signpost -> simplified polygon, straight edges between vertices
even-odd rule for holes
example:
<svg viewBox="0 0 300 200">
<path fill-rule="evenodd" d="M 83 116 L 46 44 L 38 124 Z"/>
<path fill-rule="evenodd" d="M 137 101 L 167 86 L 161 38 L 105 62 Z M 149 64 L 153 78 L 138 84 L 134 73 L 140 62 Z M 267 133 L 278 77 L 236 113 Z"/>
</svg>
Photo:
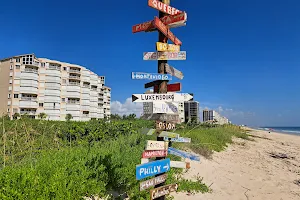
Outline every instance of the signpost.
<svg viewBox="0 0 300 200">
<path fill-rule="evenodd" d="M 180 46 L 178 45 L 163 43 L 161 42 L 157 42 L 156 45 L 156 50 L 158 51 L 162 51 L 175 52 L 179 52 L 180 50 Z"/>
<path fill-rule="evenodd" d="M 167 141 L 175 142 L 186 143 L 191 143 L 191 138 L 177 137 L 179 138 L 172 138 L 164 137 L 164 140 Z"/>
<path fill-rule="evenodd" d="M 179 105 L 176 101 L 176 103 L 160 102 L 153 102 L 153 113 L 160 113 L 173 114 L 177 114 L 178 112 L 178 107 Z"/>
<path fill-rule="evenodd" d="M 183 12 L 179 10 L 164 3 L 158 0 L 148 0 L 148 4 L 149 6 L 158 10 L 162 12 L 170 15 L 174 15 L 178 13 L 182 13 Z"/>
<path fill-rule="evenodd" d="M 166 25 L 168 25 L 169 28 L 177 27 L 181 25 L 184 25 L 187 20 L 187 14 L 184 12 L 173 15 L 171 15 L 165 16 L 159 19 Z M 139 24 L 135 25 L 132 28 L 132 32 L 135 33 L 145 31 L 152 31 L 156 30 L 153 24 L 153 20 Z"/>
<path fill-rule="evenodd" d="M 167 177 L 167 174 L 164 174 L 153 178 L 140 183 L 140 191 L 141 191 L 145 190 L 151 187 L 159 184 L 166 181 Z"/>
<path fill-rule="evenodd" d="M 170 170 L 170 159 L 168 158 L 166 159 L 161 160 L 145 163 L 146 164 L 137 165 L 136 168 L 136 179 L 139 180 L 152 176 L 166 172 Z"/>
<path fill-rule="evenodd" d="M 171 130 L 175 129 L 176 125 L 175 123 L 170 122 L 166 122 L 156 121 L 156 129 L 159 130 Z"/>
<path fill-rule="evenodd" d="M 132 102 L 177 102 L 188 101 L 194 98 L 193 97 L 193 96 L 187 93 L 174 93 L 172 94 L 132 94 Z"/>
<path fill-rule="evenodd" d="M 142 158 L 146 158 L 161 157 L 166 157 L 167 155 L 167 150 L 147 150 L 143 152 L 142 157 Z"/>
<path fill-rule="evenodd" d="M 171 76 L 167 74 L 150 73 L 138 72 L 132 72 L 132 79 L 137 79 L 141 80 L 145 79 L 150 80 L 172 80 L 172 76 Z"/>
<path fill-rule="evenodd" d="M 176 77 L 180 79 L 183 79 L 183 73 L 175 68 L 170 66 L 171 65 L 165 64 L 165 69 L 167 73 L 171 74 L 171 75 Z"/>
<path fill-rule="evenodd" d="M 176 83 L 172 84 L 168 84 L 167 87 L 167 91 L 170 92 L 174 92 L 181 91 L 181 83 Z M 158 91 L 158 87 L 156 84 L 154 87 L 154 92 L 157 92 Z"/>
<path fill-rule="evenodd" d="M 182 43 L 170 30 L 166 25 L 164 25 L 162 21 L 157 17 L 155 17 L 153 23 L 156 28 L 161 32 L 176 45 L 182 45 Z"/>
<path fill-rule="evenodd" d="M 174 161 L 170 161 L 170 166 L 174 168 L 176 168 L 189 169 L 190 167 L 190 163 L 188 162 Z"/>
<path fill-rule="evenodd" d="M 143 60 L 186 60 L 186 51 L 182 51 L 178 52 L 144 52 L 143 55 Z"/>
<path fill-rule="evenodd" d="M 150 199 L 152 200 L 157 198 L 160 197 L 170 194 L 172 192 L 173 192 L 177 190 L 178 186 L 177 184 L 169 184 L 171 185 L 167 185 L 152 189 L 150 192 Z"/>
<path fill-rule="evenodd" d="M 163 141 L 159 141 L 147 140 L 147 141 L 146 145 L 145 150 L 167 150 L 168 148 L 168 142 Z"/>
<path fill-rule="evenodd" d="M 174 155 L 185 158 L 187 158 L 191 160 L 200 161 L 200 157 L 196 155 L 186 152 L 170 147 L 168 149 L 168 153 Z"/>
</svg>

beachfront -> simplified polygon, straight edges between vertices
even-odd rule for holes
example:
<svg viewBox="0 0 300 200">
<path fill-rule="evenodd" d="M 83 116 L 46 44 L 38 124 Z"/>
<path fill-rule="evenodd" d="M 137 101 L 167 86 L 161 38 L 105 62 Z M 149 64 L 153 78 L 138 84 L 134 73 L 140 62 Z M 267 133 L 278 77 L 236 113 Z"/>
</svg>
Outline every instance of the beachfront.
<svg viewBox="0 0 300 200">
<path fill-rule="evenodd" d="M 202 157 L 200 162 L 191 161 L 191 169 L 183 175 L 185 178 L 194 179 L 198 175 L 203 177 L 203 182 L 210 186 L 213 192 L 204 194 L 173 193 L 174 199 L 182 200 L 186 199 L 191 200 L 240 200 L 244 199 L 249 200 L 300 200 L 300 187 L 296 181 L 300 179 L 300 136 L 283 134 L 273 132 L 269 133 L 261 130 L 253 130 L 249 133 L 252 141 L 240 139 L 234 139 L 234 144 L 230 145 L 224 152 L 215 152 L 211 161 Z"/>
</svg>

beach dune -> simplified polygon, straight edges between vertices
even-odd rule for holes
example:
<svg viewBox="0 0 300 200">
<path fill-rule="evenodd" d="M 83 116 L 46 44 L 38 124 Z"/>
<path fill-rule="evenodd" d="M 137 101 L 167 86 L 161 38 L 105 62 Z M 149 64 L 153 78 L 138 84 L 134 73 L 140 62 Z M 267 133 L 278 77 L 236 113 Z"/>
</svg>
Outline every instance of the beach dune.
<svg viewBox="0 0 300 200">
<path fill-rule="evenodd" d="M 296 184 L 296 180 L 300 180 L 300 136 L 283 134 L 258 130 L 252 130 L 250 133 L 252 141 L 235 138 L 233 143 L 223 152 L 215 152 L 212 161 L 201 157 L 201 162 L 192 161 L 190 170 L 184 174 L 184 178 L 193 179 L 197 176 L 203 177 L 203 182 L 212 188 L 212 193 L 199 194 L 173 193 L 175 199 L 182 200 L 186 199 L 191 200 L 278 200 L 300 200 L 300 185 Z"/>
</svg>

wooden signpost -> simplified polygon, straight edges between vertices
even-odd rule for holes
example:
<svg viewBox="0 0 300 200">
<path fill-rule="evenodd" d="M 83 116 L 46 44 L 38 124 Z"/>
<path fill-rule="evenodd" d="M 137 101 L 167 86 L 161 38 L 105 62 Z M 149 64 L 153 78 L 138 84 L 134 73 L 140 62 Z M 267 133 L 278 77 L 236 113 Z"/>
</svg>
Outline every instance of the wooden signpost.
<svg viewBox="0 0 300 200">
<path fill-rule="evenodd" d="M 180 46 L 178 45 L 163 43 L 161 42 L 157 42 L 156 45 L 156 50 L 158 51 L 162 51 L 175 52 L 179 52 L 180 50 Z"/>
<path fill-rule="evenodd" d="M 176 168 L 189 169 L 190 167 L 190 163 L 188 162 L 174 161 L 170 161 L 170 166 L 174 168 Z"/>
<path fill-rule="evenodd" d="M 165 182 L 167 178 L 167 174 L 163 174 L 153 178 L 140 183 L 140 191 L 146 190 L 147 189 L 151 187 L 159 184 Z"/>
<path fill-rule="evenodd" d="M 143 55 L 143 60 L 186 60 L 186 51 L 182 51 L 178 52 L 144 52 Z"/>
<path fill-rule="evenodd" d="M 167 87 L 167 91 L 170 92 L 177 92 L 181 91 L 181 83 L 176 83 L 172 84 L 168 84 Z M 156 84 L 154 87 L 154 93 L 157 93 L 158 89 L 158 87 Z"/>
<path fill-rule="evenodd" d="M 176 184 L 169 184 L 171 185 L 167 185 L 152 189 L 151 191 L 150 189 L 150 199 L 152 200 L 157 198 L 160 197 L 170 194 L 172 192 L 176 191 L 178 187 L 178 185 Z"/>
<path fill-rule="evenodd" d="M 183 79 L 183 73 L 175 68 L 170 66 L 171 65 L 165 64 L 165 71 L 173 76 L 174 76 L 180 79 Z"/>
<path fill-rule="evenodd" d="M 161 157 L 166 157 L 167 155 L 167 150 L 147 150 L 143 152 L 142 157 L 142 158 L 146 158 Z"/>
<path fill-rule="evenodd" d="M 168 122 L 156 121 L 156 130 L 172 130 L 176 128 L 176 124 L 171 122 Z"/>
<path fill-rule="evenodd" d="M 145 150 L 167 150 L 168 148 L 168 142 L 163 141 L 159 141 L 147 140 L 147 141 L 146 145 Z"/>
<path fill-rule="evenodd" d="M 182 43 L 170 30 L 166 25 L 164 25 L 162 21 L 157 17 L 155 17 L 153 23 L 156 28 L 160 31 L 169 39 L 176 45 L 182 45 Z"/>
</svg>

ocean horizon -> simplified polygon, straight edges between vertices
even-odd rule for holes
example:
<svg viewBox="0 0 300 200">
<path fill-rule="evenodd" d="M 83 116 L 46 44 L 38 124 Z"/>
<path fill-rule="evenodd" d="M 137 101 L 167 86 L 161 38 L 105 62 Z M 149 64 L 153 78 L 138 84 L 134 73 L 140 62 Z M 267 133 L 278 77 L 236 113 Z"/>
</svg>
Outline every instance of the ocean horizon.
<svg viewBox="0 0 300 200">
<path fill-rule="evenodd" d="M 266 130 L 271 129 L 275 131 L 276 132 L 278 132 L 286 134 L 296 135 L 300 136 L 300 127 L 259 127 L 258 129 L 262 130 Z"/>
</svg>

